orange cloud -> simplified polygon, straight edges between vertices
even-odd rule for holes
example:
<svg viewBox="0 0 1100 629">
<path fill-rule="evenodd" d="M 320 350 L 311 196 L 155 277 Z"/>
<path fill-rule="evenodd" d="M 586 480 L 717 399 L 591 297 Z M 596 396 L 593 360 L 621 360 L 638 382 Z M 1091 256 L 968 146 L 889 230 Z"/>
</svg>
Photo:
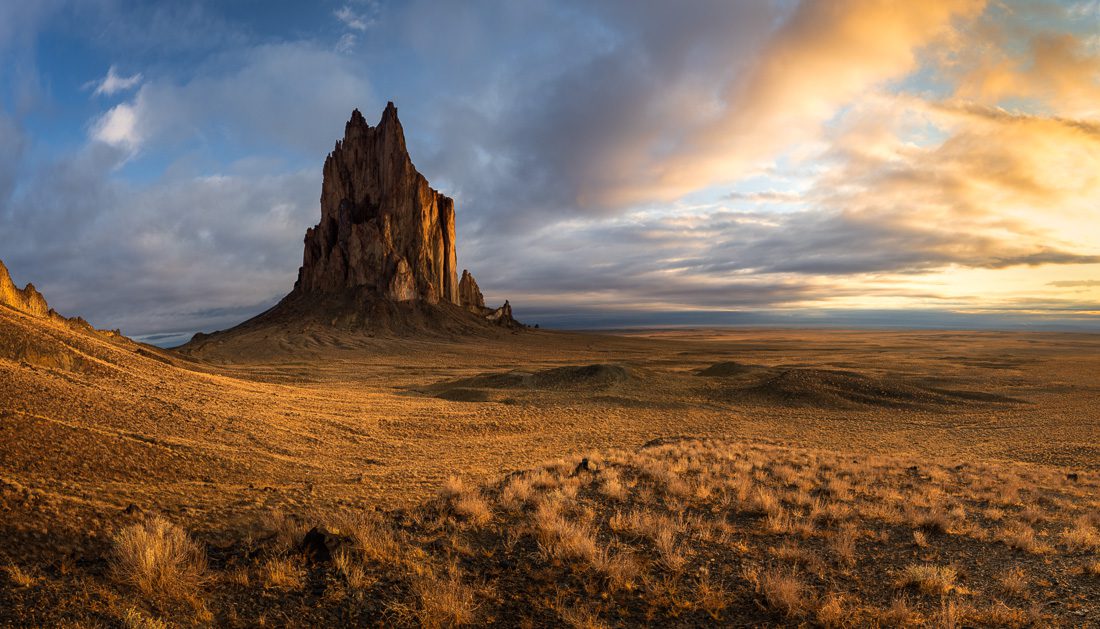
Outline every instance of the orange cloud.
<svg viewBox="0 0 1100 629">
<path fill-rule="evenodd" d="M 985 0 L 926 0 L 900 3 L 883 0 L 804 0 L 746 70 L 719 93 L 718 101 L 701 94 L 697 106 L 704 112 L 686 112 L 685 119 L 694 123 L 674 149 L 667 150 L 668 138 L 656 139 L 660 146 L 630 146 L 631 151 L 618 154 L 583 194 L 587 200 L 616 205 L 659 199 L 668 201 L 705 185 L 735 179 L 754 163 L 771 158 L 795 144 L 819 137 L 821 125 L 845 105 L 887 81 L 904 77 L 918 66 L 917 51 L 946 33 L 955 19 L 973 18 L 982 10 Z"/>
</svg>

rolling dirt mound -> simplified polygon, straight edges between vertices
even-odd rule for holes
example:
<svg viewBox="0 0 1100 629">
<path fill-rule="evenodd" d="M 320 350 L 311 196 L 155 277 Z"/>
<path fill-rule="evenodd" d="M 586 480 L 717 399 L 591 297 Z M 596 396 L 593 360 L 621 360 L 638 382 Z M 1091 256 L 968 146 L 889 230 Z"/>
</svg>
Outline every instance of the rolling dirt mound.
<svg viewBox="0 0 1100 629">
<path fill-rule="evenodd" d="M 534 374 L 532 378 L 533 388 L 546 389 L 605 389 L 632 379 L 631 373 L 624 367 L 612 364 L 593 364 L 581 366 L 568 366 L 541 371 Z"/>
<path fill-rule="evenodd" d="M 941 405 L 949 402 L 947 397 L 891 379 L 870 377 L 854 372 L 847 371 L 799 368 L 784 370 L 744 390 L 746 395 L 770 402 L 791 405 L 840 408 L 853 405 L 908 408 L 930 405 Z"/>
<path fill-rule="evenodd" d="M 723 361 L 701 371 L 698 374 L 729 379 L 733 382 L 718 389 L 718 397 L 764 404 L 836 409 L 866 407 L 910 409 L 970 405 L 979 402 L 998 404 L 1015 403 L 1020 401 L 1011 397 L 985 392 L 946 389 L 924 386 L 918 382 L 896 377 L 862 374 L 854 371 L 812 368 L 763 367 Z"/>
<path fill-rule="evenodd" d="M 492 372 L 461 379 L 442 382 L 428 387 L 425 391 L 439 398 L 454 401 L 486 401 L 494 399 L 493 393 L 505 390 L 558 391 L 605 391 L 634 380 L 634 375 L 625 367 L 612 364 L 593 364 L 553 368 L 534 372 L 518 371 Z"/>
<path fill-rule="evenodd" d="M 740 376 L 759 372 L 768 368 L 758 365 L 752 365 L 733 362 L 720 362 L 712 365 L 698 372 L 698 376 L 713 377 L 723 377 Z"/>
</svg>

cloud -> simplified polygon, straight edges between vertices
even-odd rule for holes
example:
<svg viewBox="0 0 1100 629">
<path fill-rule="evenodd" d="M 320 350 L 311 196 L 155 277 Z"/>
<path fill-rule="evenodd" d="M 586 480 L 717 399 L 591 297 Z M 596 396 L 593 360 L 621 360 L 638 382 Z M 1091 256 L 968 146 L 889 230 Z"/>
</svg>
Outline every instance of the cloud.
<svg viewBox="0 0 1100 629">
<path fill-rule="evenodd" d="M 654 137 L 639 146 L 625 146 L 596 170 L 598 178 L 585 181 L 581 194 L 596 203 L 619 205 L 657 200 L 672 200 L 702 186 L 740 178 L 753 163 L 772 159 L 789 146 L 818 137 L 822 124 L 834 116 L 839 108 L 886 81 L 904 77 L 918 66 L 918 50 L 949 30 L 953 19 L 975 16 L 985 3 L 973 0 L 934 0 L 916 3 L 885 3 L 872 0 L 803 0 L 755 57 L 755 61 L 736 76 L 715 76 L 722 89 L 715 95 L 700 94 L 697 102 L 709 108 L 686 128 L 680 127 Z"/>
<path fill-rule="evenodd" d="M 1100 287 L 1100 280 L 1065 280 L 1061 281 L 1053 281 L 1048 283 L 1048 285 L 1060 288 L 1087 288 Z"/>
<path fill-rule="evenodd" d="M 1065 117 L 1100 117 L 1100 107 L 1096 103 L 1100 96 L 1100 49 L 1095 48 L 1096 14 L 1094 3 L 1080 3 L 1065 7 L 1064 12 L 1070 19 L 1084 21 L 1084 35 L 1069 28 L 1055 30 L 1050 27 L 1050 4 L 1014 2 L 986 12 L 977 22 L 967 38 L 960 37 L 944 54 L 950 57 L 943 70 L 955 76 L 955 97 L 993 105 L 1006 101 L 1029 102 Z M 977 37 L 987 44 L 976 48 L 970 44 Z"/>
<path fill-rule="evenodd" d="M 357 36 L 352 33 L 344 33 L 337 42 L 335 49 L 338 53 L 347 54 L 354 50 L 357 42 Z"/>
<path fill-rule="evenodd" d="M 374 21 L 368 14 L 363 14 L 355 12 L 349 5 L 345 5 L 334 11 L 334 16 L 348 28 L 359 31 L 366 31 Z"/>
<path fill-rule="evenodd" d="M 11 118 L 0 110 L 0 219 L 6 215 L 8 207 L 8 202 L 15 188 L 21 163 L 27 142 L 23 129 Z"/>
<path fill-rule="evenodd" d="M 125 155 L 98 142 L 45 168 L 13 202 L 12 218 L 0 235 L 0 247 L 6 263 L 23 277 L 31 278 L 61 313 L 82 315 L 98 326 L 120 327 L 129 334 L 187 331 L 232 325 L 271 304 L 289 290 L 300 259 L 303 227 L 316 221 L 317 174 L 309 171 L 263 176 L 230 173 L 214 176 L 179 175 L 166 177 L 151 185 L 129 185 L 109 176 Z"/>
<path fill-rule="evenodd" d="M 93 96 L 98 96 L 102 95 L 109 96 L 132 89 L 141 83 L 143 76 L 140 72 L 127 77 L 120 76 L 117 72 L 116 66 L 111 65 L 106 76 L 99 81 L 93 81 L 85 86 L 89 88 L 94 86 Z"/>
<path fill-rule="evenodd" d="M 137 107 L 133 104 L 122 103 L 109 110 L 93 123 L 91 134 L 94 139 L 114 147 L 125 149 L 132 152 L 137 150 L 141 144 L 142 138 L 138 130 Z"/>
<path fill-rule="evenodd" d="M 238 145 L 242 148 L 254 150 L 278 146 L 307 152 L 320 160 L 342 130 L 344 121 L 355 107 L 362 107 L 372 99 L 370 84 L 356 70 L 351 59 L 307 42 L 261 45 L 225 55 L 220 64 L 185 82 L 161 79 L 144 82 L 133 99 L 109 110 L 94 126 L 93 136 L 114 146 L 156 143 L 162 147 L 182 148 L 193 142 Z"/>
<path fill-rule="evenodd" d="M 734 192 L 727 194 L 725 198 L 734 201 L 749 201 L 755 203 L 796 203 L 803 200 L 803 195 L 796 192 L 789 192 L 774 190 L 767 190 L 756 192 Z"/>
</svg>

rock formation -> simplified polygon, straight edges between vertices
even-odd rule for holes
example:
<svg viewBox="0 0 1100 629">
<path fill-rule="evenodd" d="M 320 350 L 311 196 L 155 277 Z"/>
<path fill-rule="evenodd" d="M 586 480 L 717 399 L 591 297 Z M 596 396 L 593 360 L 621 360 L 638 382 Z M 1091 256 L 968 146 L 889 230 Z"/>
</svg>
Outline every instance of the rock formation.
<svg viewBox="0 0 1100 629">
<path fill-rule="evenodd" d="M 338 338 L 331 332 L 342 330 L 374 337 L 406 337 L 424 334 L 452 336 L 496 334 L 499 327 L 517 329 L 524 327 L 513 319 L 510 303 L 495 309 L 486 307 L 480 288 L 468 270 L 457 276 L 454 200 L 432 189 L 411 161 L 395 105 L 388 103 L 377 126 L 370 126 L 358 110 L 353 111 L 340 140 L 325 160 L 320 201 L 320 222 L 305 232 L 303 260 L 293 290 L 272 308 L 228 330 L 196 335 L 178 351 L 199 356 L 227 355 L 240 348 L 252 353 L 258 346 L 275 353 L 294 348 L 306 348 Z"/>
<path fill-rule="evenodd" d="M 460 283 L 456 271 L 455 216 L 453 200 L 431 188 L 412 163 L 394 104 L 388 103 L 377 126 L 371 127 L 357 109 L 345 126 L 344 139 L 338 141 L 324 163 L 320 223 L 306 232 L 302 267 L 290 297 L 326 296 L 353 293 L 393 302 L 419 302 L 429 304 L 453 304 L 481 316 L 505 323 L 514 324 L 509 305 L 506 318 L 500 311 L 486 308 L 482 294 L 472 275 L 464 270 Z"/>
<path fill-rule="evenodd" d="M 106 337 L 122 337 L 121 332 L 117 330 L 96 330 L 86 321 L 81 317 L 64 317 L 51 308 L 42 294 L 30 282 L 21 290 L 15 285 L 5 265 L 0 260 L 0 306 L 6 306 L 29 316 L 51 320 L 81 331 L 94 333 Z"/>
<path fill-rule="evenodd" d="M 0 304 L 7 306 L 35 317 L 48 317 L 52 312 L 43 296 L 29 283 L 22 289 L 17 288 L 4 265 L 0 260 Z"/>
<path fill-rule="evenodd" d="M 344 137 L 325 161 L 321 200 L 321 222 L 306 232 L 303 262 L 294 291 L 303 293 L 334 292 L 364 287 L 394 301 L 459 302 L 453 200 L 432 189 L 410 160 L 396 108 L 389 102 L 377 127 L 371 127 L 357 109 L 346 124 Z"/>
<path fill-rule="evenodd" d="M 474 313 L 481 314 L 485 309 L 485 305 L 484 298 L 477 283 L 472 274 L 467 270 L 463 270 L 461 278 L 459 282 L 459 295 L 460 305 Z"/>
</svg>

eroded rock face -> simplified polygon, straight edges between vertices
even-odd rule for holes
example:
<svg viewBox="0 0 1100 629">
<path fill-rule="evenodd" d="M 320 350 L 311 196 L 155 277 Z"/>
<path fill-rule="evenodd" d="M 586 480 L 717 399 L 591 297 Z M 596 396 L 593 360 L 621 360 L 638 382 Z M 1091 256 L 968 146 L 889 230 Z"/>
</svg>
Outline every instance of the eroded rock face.
<svg viewBox="0 0 1100 629">
<path fill-rule="evenodd" d="M 504 325 L 519 325 L 513 317 L 512 309 L 507 299 L 504 304 L 500 307 L 492 310 L 484 315 L 486 319 L 492 322 Z"/>
<path fill-rule="evenodd" d="M 29 283 L 22 289 L 17 288 L 12 280 L 6 267 L 0 261 L 0 303 L 30 315 L 38 317 L 46 317 L 50 315 L 50 309 L 44 297 Z"/>
<path fill-rule="evenodd" d="M 459 305 L 459 284 L 456 271 L 454 201 L 431 188 L 425 178 L 416 170 L 406 149 L 403 130 L 393 103 L 388 104 L 377 126 L 371 127 L 356 109 L 345 126 L 345 135 L 325 161 L 320 223 L 306 232 L 304 257 L 294 291 L 301 293 L 334 292 L 365 287 L 393 301 L 423 300 L 429 303 L 447 302 Z"/>
<path fill-rule="evenodd" d="M 468 310 L 477 314 L 482 314 L 486 308 L 483 295 L 477 283 L 472 274 L 467 270 L 463 270 L 459 285 L 459 293 L 460 305 Z"/>
</svg>

